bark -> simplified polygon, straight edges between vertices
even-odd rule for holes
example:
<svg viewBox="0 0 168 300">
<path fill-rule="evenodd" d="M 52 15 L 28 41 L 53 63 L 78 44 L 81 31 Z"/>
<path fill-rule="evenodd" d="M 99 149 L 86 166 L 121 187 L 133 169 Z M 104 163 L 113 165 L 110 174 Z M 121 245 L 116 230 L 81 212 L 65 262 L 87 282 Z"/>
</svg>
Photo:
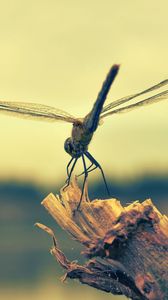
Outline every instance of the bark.
<svg viewBox="0 0 168 300">
<path fill-rule="evenodd" d="M 74 180 L 69 187 L 61 191 L 60 196 L 56 196 L 49 194 L 42 202 L 43 205 L 59 225 L 75 239 L 85 246 L 85 250 L 81 253 L 88 258 L 87 263 L 82 266 L 74 262 L 70 262 L 59 248 L 54 234 L 52 230 L 44 225 L 37 223 L 37 226 L 48 232 L 52 236 L 54 243 L 51 253 L 66 271 L 64 279 L 67 277 L 74 279 L 78 279 L 81 283 L 87 284 L 95 288 L 117 295 L 124 295 L 129 298 L 136 300 L 164 300 L 168 299 L 168 218 L 159 212 L 150 199 L 148 199 L 141 203 L 136 201 L 126 207 L 122 207 L 119 201 L 115 199 L 89 201 L 87 195 L 84 196 L 79 210 L 75 211 L 80 198 L 81 192 L 75 180 Z"/>
</svg>

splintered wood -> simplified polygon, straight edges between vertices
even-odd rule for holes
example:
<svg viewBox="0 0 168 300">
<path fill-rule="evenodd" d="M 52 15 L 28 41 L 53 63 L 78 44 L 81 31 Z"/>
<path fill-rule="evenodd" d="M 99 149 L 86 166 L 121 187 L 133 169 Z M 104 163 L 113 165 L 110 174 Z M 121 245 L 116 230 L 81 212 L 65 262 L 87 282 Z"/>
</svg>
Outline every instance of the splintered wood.
<svg viewBox="0 0 168 300">
<path fill-rule="evenodd" d="M 60 196 L 56 196 L 49 194 L 42 202 L 43 205 L 59 225 L 62 228 L 69 233 L 72 238 L 77 240 L 85 246 L 85 250 L 81 253 L 88 258 L 87 263 L 82 266 L 73 261 L 69 261 L 58 247 L 56 238 L 52 230 L 43 224 L 37 223 L 36 225 L 52 236 L 54 243 L 51 252 L 59 263 L 67 271 L 64 279 L 67 277 L 77 279 L 82 283 L 87 284 L 98 289 L 117 295 L 124 295 L 129 298 L 136 300 L 164 300 L 168 299 L 168 218 L 160 213 L 152 203 L 150 199 L 146 200 L 141 204 L 137 201 L 126 207 L 122 207 L 119 201 L 115 199 L 89 201 L 87 196 L 83 198 L 80 209 L 76 210 L 80 198 L 81 192 L 75 179 L 70 186 L 60 192 Z"/>
</svg>

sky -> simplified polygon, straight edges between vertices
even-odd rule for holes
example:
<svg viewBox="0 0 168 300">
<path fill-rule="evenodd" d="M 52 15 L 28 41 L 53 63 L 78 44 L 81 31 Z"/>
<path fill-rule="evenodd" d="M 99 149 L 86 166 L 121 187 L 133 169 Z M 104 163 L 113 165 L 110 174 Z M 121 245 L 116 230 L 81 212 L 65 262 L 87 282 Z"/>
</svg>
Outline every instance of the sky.
<svg viewBox="0 0 168 300">
<path fill-rule="evenodd" d="M 108 96 L 106 103 L 147 88 L 163 80 L 168 78 L 168 40 L 167 35 L 168 21 L 167 17 L 168 5 L 167 0 L 156 1 L 108 0 L 100 1 L 90 0 L 69 1 L 33 0 L 25 1 L 16 0 L 0 2 L 0 99 L 4 100 L 40 103 L 57 107 L 66 111 L 77 117 L 84 117 L 91 109 L 107 73 L 111 66 L 115 63 L 121 64 L 121 68 Z M 168 172 L 168 120 L 167 116 L 168 106 L 168 99 L 156 104 L 124 114 L 108 117 L 96 132 L 89 148 L 90 153 L 99 161 L 108 177 L 125 179 L 132 178 L 142 174 L 153 173 L 162 174 Z M 71 135 L 71 124 L 61 123 L 46 123 L 20 119 L 0 114 L 0 145 L 1 149 L 0 162 L 0 180 L 28 180 L 44 184 L 52 184 L 66 178 L 66 166 L 70 158 L 64 150 L 64 140 Z M 75 174 L 81 169 L 80 162 Z M 99 176 L 96 171 L 92 177 Z"/>
</svg>

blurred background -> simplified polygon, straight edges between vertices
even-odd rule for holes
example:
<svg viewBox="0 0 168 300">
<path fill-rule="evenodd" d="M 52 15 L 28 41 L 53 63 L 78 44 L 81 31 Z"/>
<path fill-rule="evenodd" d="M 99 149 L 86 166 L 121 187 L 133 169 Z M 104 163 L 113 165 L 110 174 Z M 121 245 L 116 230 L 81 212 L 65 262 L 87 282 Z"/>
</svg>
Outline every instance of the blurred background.
<svg viewBox="0 0 168 300">
<path fill-rule="evenodd" d="M 106 103 L 150 87 L 168 77 L 168 63 L 167 59 L 168 47 L 167 29 L 168 25 L 167 14 L 168 4 L 166 0 L 155 1 L 149 0 L 133 1 L 111 0 L 99 1 L 33 0 L 26 1 L 17 0 L 13 1 L 0 1 L 0 99 L 6 100 L 41 103 L 62 109 L 80 118 L 88 113 L 96 98 L 108 70 L 115 63 L 121 63 L 121 69 L 111 89 Z M 52 227 L 55 231 L 62 250 L 66 253 L 69 259 L 78 259 L 81 248 L 76 242 L 72 242 L 58 227 L 40 204 L 43 199 L 49 192 L 58 193 L 66 178 L 66 166 L 70 158 L 63 149 L 64 141 L 71 133 L 71 125 L 62 123 L 45 123 L 18 119 L 0 114 L 0 232 L 0 296 L 2 300 L 21 299 L 62 299 L 93 299 L 126 299 L 122 297 L 109 295 L 71 281 L 63 285 L 58 278 L 64 274 L 49 253 L 51 239 L 33 225 L 38 221 Z M 113 197 L 119 198 L 123 205 L 137 199 L 141 201 L 150 197 L 161 212 L 167 213 L 168 183 L 168 100 L 121 115 L 112 116 L 104 120 L 104 124 L 99 127 L 89 148 L 91 153 L 103 167 Z M 94 171 L 89 177 L 89 194 L 91 199 L 107 197 L 99 171 Z M 80 163 L 76 168 L 75 175 L 82 169 Z"/>
</svg>

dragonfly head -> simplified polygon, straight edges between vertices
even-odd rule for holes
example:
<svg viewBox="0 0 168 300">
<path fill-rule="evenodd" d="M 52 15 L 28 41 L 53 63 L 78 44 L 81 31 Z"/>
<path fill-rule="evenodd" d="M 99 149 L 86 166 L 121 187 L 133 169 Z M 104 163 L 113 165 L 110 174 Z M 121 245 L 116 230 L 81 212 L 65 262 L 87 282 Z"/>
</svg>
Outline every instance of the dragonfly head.
<svg viewBox="0 0 168 300">
<path fill-rule="evenodd" d="M 67 138 L 65 141 L 64 146 L 65 151 L 69 154 L 71 155 L 73 151 L 72 140 L 71 138 Z"/>
<path fill-rule="evenodd" d="M 79 143 L 74 143 L 71 137 L 70 137 L 66 139 L 64 144 L 64 148 L 67 153 L 73 157 L 76 158 L 80 157 L 83 153 L 83 152 L 87 150 L 85 146 L 84 147 L 81 143 L 77 142 Z"/>
</svg>

